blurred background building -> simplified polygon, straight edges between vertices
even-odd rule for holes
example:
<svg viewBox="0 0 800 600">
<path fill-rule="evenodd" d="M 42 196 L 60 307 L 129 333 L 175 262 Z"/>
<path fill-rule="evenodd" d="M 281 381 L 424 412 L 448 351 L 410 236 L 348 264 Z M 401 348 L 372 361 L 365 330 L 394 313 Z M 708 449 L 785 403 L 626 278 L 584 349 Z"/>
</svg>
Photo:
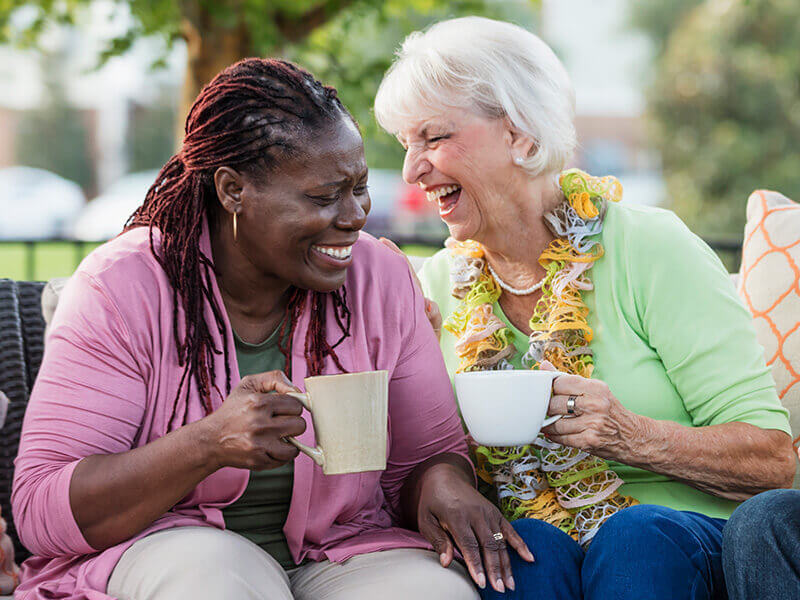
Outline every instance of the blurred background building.
<svg viewBox="0 0 800 600">
<path fill-rule="evenodd" d="M 435 211 L 416 189 L 405 185 L 399 176 L 403 153 L 398 143 L 378 129 L 371 112 L 371 100 L 394 51 L 405 35 L 443 18 L 477 13 L 518 23 L 541 35 L 562 59 L 573 80 L 577 95 L 579 147 L 573 164 L 596 174 L 614 174 L 623 181 L 626 202 L 665 206 L 676 211 L 698 233 L 713 240 L 740 239 L 746 197 L 756 187 L 776 188 L 790 196 L 800 196 L 800 6 L 792 0 L 577 0 L 356 0 L 349 4 L 324 0 L 174 1 L 76 0 L 61 3 L 42 0 L 0 10 L 0 276 L 41 278 L 70 271 L 92 244 L 31 244 L 34 240 L 72 239 L 95 243 L 115 235 L 142 200 L 158 169 L 176 149 L 184 113 L 202 85 L 222 67 L 246 55 L 274 55 L 293 59 L 339 89 L 341 98 L 360 122 L 365 136 L 373 208 L 367 230 L 394 235 L 404 241 L 440 242 L 446 232 Z"/>
</svg>

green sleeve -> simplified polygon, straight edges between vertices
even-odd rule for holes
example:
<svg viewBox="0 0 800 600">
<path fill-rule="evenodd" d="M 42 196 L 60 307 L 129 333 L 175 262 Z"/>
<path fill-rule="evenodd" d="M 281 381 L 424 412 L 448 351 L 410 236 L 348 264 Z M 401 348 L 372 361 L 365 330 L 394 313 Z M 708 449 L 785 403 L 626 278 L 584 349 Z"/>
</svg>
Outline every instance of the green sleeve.
<svg viewBox="0 0 800 600">
<path fill-rule="evenodd" d="M 432 256 L 426 259 L 422 267 L 418 272 L 418 277 L 422 285 L 424 296 L 436 302 L 440 307 L 449 303 L 450 297 L 450 278 L 448 254 L 448 249 L 442 249 Z"/>
<path fill-rule="evenodd" d="M 758 344 L 751 316 L 739 299 L 727 272 L 713 251 L 671 212 L 657 211 L 646 225 L 628 233 L 626 260 L 635 304 L 644 337 L 659 355 L 695 426 L 705 426 L 738 421 L 790 433 L 787 411 L 781 406 L 770 372 L 766 366 L 762 347 Z"/>
</svg>

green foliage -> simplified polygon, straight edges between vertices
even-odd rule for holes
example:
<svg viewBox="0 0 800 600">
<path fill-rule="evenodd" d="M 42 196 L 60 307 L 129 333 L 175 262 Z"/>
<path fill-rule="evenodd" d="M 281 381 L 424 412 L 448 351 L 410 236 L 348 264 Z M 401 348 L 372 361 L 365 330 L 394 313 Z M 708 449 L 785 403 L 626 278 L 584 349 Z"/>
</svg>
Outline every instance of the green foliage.
<svg viewBox="0 0 800 600">
<path fill-rule="evenodd" d="M 660 57 L 665 51 L 670 35 L 680 24 L 682 20 L 692 9 L 701 4 L 703 0 L 643 0 L 631 3 L 631 24 L 649 35 L 652 41 L 656 55 Z"/>
<path fill-rule="evenodd" d="M 511 21 L 532 29 L 535 25 L 537 3 L 530 0 L 506 0 L 499 2 L 488 0 L 457 0 L 448 2 L 439 0 L 388 0 L 377 7 L 364 7 L 360 10 L 344 11 L 324 26 L 317 29 L 302 43 L 288 49 L 286 56 L 309 68 L 317 77 L 338 89 L 340 97 L 360 124 L 365 138 L 367 158 L 370 165 L 377 168 L 401 168 L 404 151 L 396 140 L 378 127 L 372 112 L 372 103 L 383 75 L 390 65 L 394 52 L 407 34 L 423 29 L 439 20 L 466 15 L 482 15 Z"/>
<path fill-rule="evenodd" d="M 180 36 L 182 18 L 199 27 L 232 28 L 245 22 L 253 55 L 279 55 L 298 61 L 327 83 L 336 86 L 343 101 L 361 124 L 365 137 L 370 164 L 377 167 L 400 167 L 402 156 L 400 146 L 390 137 L 378 129 L 371 112 L 372 101 L 381 78 L 391 61 L 394 50 L 408 33 L 445 18 L 473 14 L 479 14 L 513 21 L 527 27 L 534 26 L 538 0 L 183 0 L 120 0 L 116 10 L 129 10 L 134 17 L 130 28 L 109 41 L 99 63 L 124 53 L 142 36 L 155 35 L 163 38 L 166 53 Z M 13 41 L 20 45 L 35 45 L 49 20 L 73 23 L 92 0 L 70 0 L 63 2 L 40 0 L 25 3 L 35 14 L 26 24 L 12 31 L 9 25 L 9 14 L 22 4 L 17 0 L 0 0 L 0 42 Z M 134 162 L 138 161 L 138 151 L 134 150 Z"/>
<path fill-rule="evenodd" d="M 649 95 L 655 139 L 662 154 L 665 174 L 675 210 L 697 231 L 705 235 L 739 235 L 743 227 L 745 201 L 755 188 L 773 188 L 797 199 L 800 195 L 800 4 L 794 0 L 707 0 L 690 14 L 672 34 L 659 67 L 658 78 Z"/>
</svg>

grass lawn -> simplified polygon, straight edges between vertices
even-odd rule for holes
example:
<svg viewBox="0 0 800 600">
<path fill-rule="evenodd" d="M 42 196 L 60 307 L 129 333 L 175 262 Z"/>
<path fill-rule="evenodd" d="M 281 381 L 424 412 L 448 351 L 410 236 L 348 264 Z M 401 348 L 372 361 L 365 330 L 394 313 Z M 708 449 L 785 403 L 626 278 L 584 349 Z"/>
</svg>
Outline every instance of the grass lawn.
<svg viewBox="0 0 800 600">
<path fill-rule="evenodd" d="M 94 249 L 98 244 L 89 243 L 78 245 L 62 242 L 36 242 L 33 247 L 33 253 L 30 257 L 24 243 L 2 242 L 0 246 L 0 278 L 8 278 L 18 280 L 45 280 L 55 277 L 64 277 L 72 274 L 82 258 Z M 436 252 L 438 248 L 416 245 L 409 245 L 402 248 L 407 254 L 422 256 L 429 256 Z M 28 274 L 26 263 L 31 259 L 33 263 L 33 275 Z"/>
<path fill-rule="evenodd" d="M 33 245 L 32 254 L 24 243 L 4 242 L 0 244 L 0 278 L 45 280 L 55 277 L 68 276 L 73 272 L 82 258 L 94 249 L 98 244 L 89 243 L 77 245 L 65 242 L 37 242 Z M 28 261 L 32 262 L 33 269 L 32 274 L 28 272 Z"/>
</svg>

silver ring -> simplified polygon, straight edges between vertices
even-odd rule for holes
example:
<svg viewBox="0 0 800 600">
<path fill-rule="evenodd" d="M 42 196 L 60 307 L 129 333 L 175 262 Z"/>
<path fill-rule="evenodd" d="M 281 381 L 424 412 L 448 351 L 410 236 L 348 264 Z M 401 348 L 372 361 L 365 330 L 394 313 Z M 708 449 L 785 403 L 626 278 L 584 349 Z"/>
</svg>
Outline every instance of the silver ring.
<svg viewBox="0 0 800 600">
<path fill-rule="evenodd" d="M 504 535 L 500 532 L 496 532 L 498 533 L 494 533 L 493 536 L 492 536 L 495 541 L 501 541 L 504 539 Z"/>
<path fill-rule="evenodd" d="M 573 415 L 575 414 L 575 409 L 577 396 L 575 395 L 571 395 L 568 399 L 566 404 L 567 412 L 568 414 Z"/>
</svg>

